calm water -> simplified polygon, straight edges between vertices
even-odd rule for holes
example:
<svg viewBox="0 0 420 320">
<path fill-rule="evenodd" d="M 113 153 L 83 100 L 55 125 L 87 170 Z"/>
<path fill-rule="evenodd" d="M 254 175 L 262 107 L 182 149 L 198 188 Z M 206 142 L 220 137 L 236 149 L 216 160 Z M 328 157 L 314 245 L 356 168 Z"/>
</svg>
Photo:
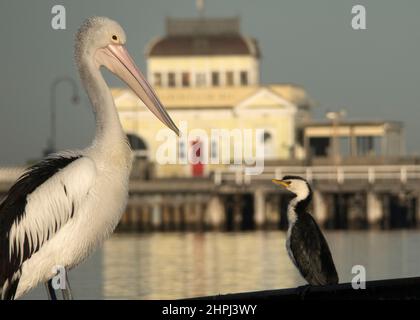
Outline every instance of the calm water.
<svg viewBox="0 0 420 320">
<path fill-rule="evenodd" d="M 102 249 L 98 251 L 86 262 L 70 273 L 70 278 L 74 295 L 79 299 L 171 299 L 224 293 L 293 287 L 304 283 L 288 259 L 285 247 L 285 233 L 278 231 L 264 232 L 234 233 L 179 233 L 117 234 L 107 241 Z M 341 283 L 351 280 L 351 267 L 357 263 L 366 266 L 368 280 L 415 276 L 420 275 L 420 231 L 386 231 L 369 232 L 342 231 L 326 233 L 335 260 Z M 41 286 L 25 297 L 32 299 L 46 299 L 45 288 Z"/>
</svg>

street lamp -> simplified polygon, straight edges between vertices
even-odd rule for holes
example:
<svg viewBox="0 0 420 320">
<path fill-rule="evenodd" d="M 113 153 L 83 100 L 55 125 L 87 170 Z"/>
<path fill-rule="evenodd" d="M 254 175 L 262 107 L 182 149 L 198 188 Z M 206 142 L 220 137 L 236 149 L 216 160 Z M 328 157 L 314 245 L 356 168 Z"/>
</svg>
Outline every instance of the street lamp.
<svg viewBox="0 0 420 320">
<path fill-rule="evenodd" d="M 333 142 L 332 144 L 333 150 L 332 155 L 335 166 L 336 164 L 337 166 L 340 162 L 339 137 L 339 123 L 342 118 L 346 116 L 346 112 L 345 110 L 342 110 L 338 111 L 328 111 L 326 114 L 326 118 L 332 121 L 332 126 L 333 130 L 332 137 Z"/>
<path fill-rule="evenodd" d="M 44 155 L 47 155 L 56 151 L 56 90 L 59 84 L 66 82 L 70 84 L 72 88 L 72 92 L 71 101 L 74 105 L 78 104 L 80 99 L 78 93 L 78 89 L 76 83 L 74 79 L 68 76 L 63 76 L 55 79 L 51 85 L 50 90 L 50 132 L 50 136 L 47 147 L 44 152 Z"/>
<path fill-rule="evenodd" d="M 332 126 L 333 130 L 332 134 L 333 144 L 333 154 L 332 154 L 334 166 L 336 167 L 336 173 L 338 185 L 338 192 L 337 196 L 338 196 L 337 200 L 338 204 L 337 209 L 338 207 L 338 216 L 341 217 L 344 209 L 344 202 L 345 200 L 341 191 L 341 184 L 342 180 L 340 180 L 338 172 L 338 167 L 341 161 L 340 153 L 339 136 L 339 127 L 340 121 L 346 114 L 346 110 L 342 110 L 338 111 L 328 111 L 326 114 L 326 118 L 332 121 Z"/>
</svg>

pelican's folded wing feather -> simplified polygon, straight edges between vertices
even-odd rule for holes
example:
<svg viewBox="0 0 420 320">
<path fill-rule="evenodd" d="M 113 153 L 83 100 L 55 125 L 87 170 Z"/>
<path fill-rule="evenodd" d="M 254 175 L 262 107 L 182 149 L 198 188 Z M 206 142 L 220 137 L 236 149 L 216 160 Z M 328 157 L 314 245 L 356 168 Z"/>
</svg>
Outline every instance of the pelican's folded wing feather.
<svg viewBox="0 0 420 320">
<path fill-rule="evenodd" d="M 22 264 L 36 252 L 64 226 L 74 215 L 87 196 L 94 182 L 96 174 L 96 165 L 90 158 L 76 154 L 65 153 L 51 156 L 31 167 L 24 173 L 10 189 L 0 204 L 0 298 L 13 298 L 18 284 Z"/>
</svg>

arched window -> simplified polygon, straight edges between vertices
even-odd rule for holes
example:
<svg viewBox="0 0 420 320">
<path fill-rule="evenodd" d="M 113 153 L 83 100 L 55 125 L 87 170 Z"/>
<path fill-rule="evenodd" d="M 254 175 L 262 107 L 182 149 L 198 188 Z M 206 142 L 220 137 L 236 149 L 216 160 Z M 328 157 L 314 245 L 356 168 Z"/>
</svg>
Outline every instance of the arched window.
<svg viewBox="0 0 420 320">
<path fill-rule="evenodd" d="M 262 144 L 264 145 L 264 158 L 267 159 L 271 159 L 275 158 L 276 154 L 274 139 L 272 132 L 268 131 L 269 130 L 264 130 L 257 141 Z"/>
<path fill-rule="evenodd" d="M 134 134 L 127 134 L 127 137 L 131 147 L 134 152 L 136 156 L 141 157 L 147 158 L 148 154 L 147 151 L 147 146 L 143 139 L 138 136 Z"/>
<path fill-rule="evenodd" d="M 271 143 L 272 136 L 270 132 L 265 131 L 263 135 L 263 142 L 266 143 Z"/>
</svg>

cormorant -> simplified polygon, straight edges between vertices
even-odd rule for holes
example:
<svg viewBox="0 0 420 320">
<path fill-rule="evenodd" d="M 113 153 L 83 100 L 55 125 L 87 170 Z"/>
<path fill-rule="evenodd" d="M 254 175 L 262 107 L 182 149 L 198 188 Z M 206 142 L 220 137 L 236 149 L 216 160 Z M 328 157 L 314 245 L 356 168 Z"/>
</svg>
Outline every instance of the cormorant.
<svg viewBox="0 0 420 320">
<path fill-rule="evenodd" d="M 311 285 L 330 285 L 338 283 L 338 276 L 328 244 L 315 220 L 307 210 L 312 198 L 312 191 L 310 186 L 306 180 L 298 176 L 291 176 L 289 175 L 280 180 L 275 179 L 271 180 L 276 184 L 284 187 L 295 195 L 288 205 L 287 215 L 288 219 L 288 226 L 286 246 L 289 256 L 294 264 L 297 268 L 304 279 Z"/>
</svg>

